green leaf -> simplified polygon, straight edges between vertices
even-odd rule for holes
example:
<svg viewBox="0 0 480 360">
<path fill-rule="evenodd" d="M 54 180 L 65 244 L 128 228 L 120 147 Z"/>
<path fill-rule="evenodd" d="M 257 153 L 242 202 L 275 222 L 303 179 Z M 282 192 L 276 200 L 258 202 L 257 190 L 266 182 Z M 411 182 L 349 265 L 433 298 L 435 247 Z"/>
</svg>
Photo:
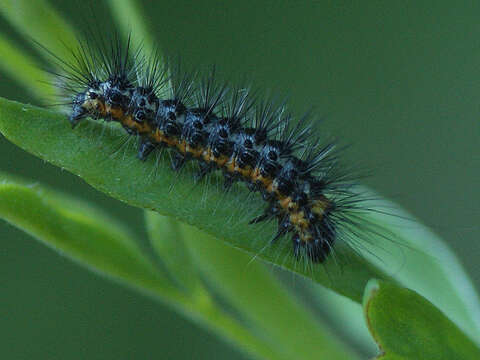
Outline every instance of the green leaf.
<svg viewBox="0 0 480 360">
<path fill-rule="evenodd" d="M 445 262 L 437 262 L 442 266 L 436 268 L 433 260 L 428 258 L 429 254 L 415 251 L 400 259 L 415 259 L 415 255 L 422 255 L 411 265 L 400 267 L 392 266 L 388 259 L 382 265 L 390 268 L 383 272 L 378 270 L 381 264 L 372 265 L 376 260 L 357 257 L 340 243 L 336 251 L 350 256 L 351 260 L 340 268 L 335 262 L 336 258 L 332 256 L 323 266 L 302 267 L 292 256 L 289 242 L 285 241 L 273 246 L 265 246 L 275 230 L 273 225 L 249 226 L 248 222 L 250 218 L 260 213 L 264 205 L 258 196 L 253 196 L 240 186 L 227 193 L 221 191 L 216 177 L 195 185 L 190 168 L 179 174 L 172 172 L 165 155 L 142 163 L 135 158 L 135 149 L 124 146 L 126 138 L 116 126 L 105 132 L 104 125 L 89 120 L 73 132 L 62 115 L 0 99 L 0 131 L 8 138 L 33 154 L 83 177 L 88 183 L 110 195 L 136 206 L 153 210 L 190 224 L 245 251 L 254 256 L 307 276 L 339 293 L 358 301 L 365 285 L 370 278 L 389 278 L 386 272 L 400 277 L 404 270 L 409 275 L 401 279 L 407 283 L 421 277 L 426 280 L 418 283 L 418 289 L 429 288 L 428 280 L 435 278 L 436 286 L 431 288 L 431 295 L 444 294 L 437 300 L 448 299 L 449 308 L 445 312 L 453 316 L 463 329 L 473 329 L 478 311 L 478 304 L 470 283 L 453 255 L 440 246 L 427 240 L 432 236 L 419 226 L 417 238 L 411 221 L 407 224 L 393 224 L 391 228 L 395 241 L 390 242 L 383 239 L 369 239 L 374 242 L 372 252 L 391 243 L 395 248 L 404 248 L 400 243 L 414 239 L 430 245 L 430 254 L 440 249 L 447 258 Z M 384 227 L 395 218 L 383 216 L 378 223 Z M 436 271 L 430 272 L 422 271 L 421 265 L 429 262 Z M 453 269 L 456 279 L 448 274 L 449 265 Z M 402 235 L 402 231 L 410 231 L 408 238 Z"/>
<path fill-rule="evenodd" d="M 333 326 L 338 332 L 341 338 L 353 344 L 361 349 L 366 353 L 375 355 L 377 347 L 371 336 L 365 323 L 361 305 L 324 287 L 309 281 L 304 281 L 304 288 L 309 296 L 313 301 L 318 310 Z M 300 286 L 297 282 L 296 287 Z"/>
<path fill-rule="evenodd" d="M 133 240 L 131 234 L 120 225 L 97 209 L 67 196 L 50 190 L 37 184 L 33 184 L 0 174 L 0 217 L 20 229 L 28 233 L 51 248 L 96 272 L 134 288 L 170 306 L 194 322 L 215 332 L 234 345 L 258 359 L 288 360 L 273 348 L 257 338 L 230 316 L 217 307 L 205 293 L 201 296 L 187 297 L 175 287 L 167 276 L 157 270 L 141 252 Z"/>
<path fill-rule="evenodd" d="M 357 358 L 341 340 L 332 335 L 331 330 L 314 319 L 313 315 L 309 313 L 280 285 L 278 280 L 259 262 L 252 262 L 249 256 L 198 230 L 148 210 L 145 214 L 148 232 L 154 248 L 174 278 L 195 296 L 206 296 L 199 280 L 199 270 L 210 285 L 238 312 L 247 320 L 256 337 L 265 341 L 287 358 L 306 359 L 316 359 L 323 356 L 332 359 L 352 359 Z"/>
<path fill-rule="evenodd" d="M 197 270 L 192 264 L 192 260 L 186 247 L 185 248 L 184 237 L 180 224 L 172 219 L 167 217 L 161 216 L 154 212 L 150 211 L 145 211 L 145 215 L 146 229 L 153 248 L 171 275 L 185 290 L 193 292 L 198 290 L 200 283 Z"/>
<path fill-rule="evenodd" d="M 332 335 L 331 330 L 322 324 L 295 299 L 287 291 L 263 264 L 252 260 L 252 256 L 233 248 L 212 237 L 190 226 L 181 225 L 185 241 L 197 267 L 201 270 L 207 280 L 253 327 L 257 335 L 266 340 L 289 358 L 304 359 L 316 359 L 320 358 L 337 359 L 356 359 L 355 354 L 349 350 L 344 342 Z"/>
<path fill-rule="evenodd" d="M 173 288 L 166 276 L 162 275 L 140 251 L 129 232 L 97 209 L 64 195 L 53 192 L 39 185 L 33 184 L 25 185 L 1 175 L 0 190 L 0 216 L 7 221 L 18 228 L 30 234 L 50 247 L 97 272 L 141 290 L 165 294 L 172 292 Z"/>
<path fill-rule="evenodd" d="M 236 186 L 228 193 L 222 191 L 219 177 L 214 176 L 196 184 L 193 179 L 192 169 L 188 167 L 180 173 L 171 171 L 167 154 L 151 158 L 144 163 L 137 160 L 135 147 L 128 147 L 126 136 L 119 127 L 112 127 L 106 132 L 104 124 L 87 120 L 73 131 L 64 116 L 34 107 L 0 99 L 0 130 L 9 140 L 35 155 L 80 176 L 91 185 L 111 196 L 135 206 L 156 211 L 194 226 L 254 256 L 308 277 L 357 301 L 361 301 L 364 286 L 370 278 L 390 278 L 363 257 L 357 256 L 351 248 L 340 242 L 336 248 L 337 252 L 345 254 L 351 261 L 339 267 L 334 256 L 321 265 L 300 263 L 292 254 L 290 241 L 281 241 L 272 246 L 267 246 L 275 230 L 275 224 L 264 224 L 248 225 L 249 220 L 261 213 L 265 205 L 258 194 L 251 194 L 244 186 Z"/>
<path fill-rule="evenodd" d="M 381 225 L 390 235 L 389 241 L 377 242 L 382 244 L 382 250 L 376 248 L 376 255 L 380 257 L 381 261 L 372 257 L 370 260 L 389 273 L 403 285 L 420 293 L 446 314 L 475 341 L 480 345 L 480 300 L 468 275 L 465 271 L 457 258 L 444 242 L 429 229 L 422 225 L 409 214 L 396 205 L 386 200 L 372 202 L 370 207 L 376 209 L 383 209 L 393 216 L 388 216 L 378 213 L 372 213 L 369 217 L 373 223 Z"/>
<path fill-rule="evenodd" d="M 385 282 L 376 280 L 371 280 L 366 288 L 364 300 L 364 312 L 368 326 L 382 353 L 378 358 L 385 359 L 422 359 L 449 360 L 453 359 L 464 360 L 480 359 L 480 349 L 449 319 L 427 300 L 414 291 Z"/>
</svg>

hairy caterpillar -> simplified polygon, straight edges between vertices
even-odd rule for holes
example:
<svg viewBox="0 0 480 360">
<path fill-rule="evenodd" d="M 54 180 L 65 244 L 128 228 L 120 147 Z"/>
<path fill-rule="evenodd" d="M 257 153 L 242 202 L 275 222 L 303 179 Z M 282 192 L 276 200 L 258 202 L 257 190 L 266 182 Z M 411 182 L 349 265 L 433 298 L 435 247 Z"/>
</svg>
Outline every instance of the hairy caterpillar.
<svg viewBox="0 0 480 360">
<path fill-rule="evenodd" d="M 226 190 L 235 182 L 244 182 L 251 192 L 260 192 L 267 205 L 263 213 L 249 222 L 254 223 L 276 219 L 278 224 L 277 232 L 271 237 L 272 244 L 290 234 L 294 256 L 322 263 L 331 252 L 339 236 L 346 238 L 360 230 L 357 212 L 368 210 L 362 204 L 362 197 L 352 191 L 353 184 L 346 173 L 340 172 L 334 143 L 322 144 L 313 133 L 314 123 L 306 116 L 298 120 L 288 111 L 285 102 L 272 99 L 260 99 L 250 89 L 243 87 L 235 88 L 216 80 L 214 67 L 205 77 L 186 72 L 177 64 L 160 65 L 157 54 L 146 54 L 140 49 L 131 50 L 130 40 L 123 42 L 116 37 L 110 41 L 100 39 L 80 42 L 77 48 L 72 50 L 72 61 L 66 61 L 52 54 L 61 71 L 53 73 L 58 77 L 58 85 L 66 92 L 69 109 L 69 120 L 73 127 L 87 117 L 120 123 L 129 135 L 140 137 L 138 156 L 143 161 L 156 149 L 169 149 L 172 153 L 172 170 L 177 171 L 189 160 L 196 161 L 200 169 L 195 178 L 201 178 L 214 170 L 222 173 Z"/>
</svg>

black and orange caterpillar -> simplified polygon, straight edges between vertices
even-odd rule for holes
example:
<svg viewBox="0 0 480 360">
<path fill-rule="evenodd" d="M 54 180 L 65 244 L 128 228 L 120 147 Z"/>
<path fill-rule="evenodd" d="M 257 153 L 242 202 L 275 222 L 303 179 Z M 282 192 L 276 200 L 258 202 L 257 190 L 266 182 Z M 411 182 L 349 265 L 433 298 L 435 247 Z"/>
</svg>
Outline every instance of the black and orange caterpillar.
<svg viewBox="0 0 480 360">
<path fill-rule="evenodd" d="M 70 122 L 74 126 L 87 117 L 120 123 L 128 134 L 138 136 L 140 140 L 138 157 L 144 161 L 154 149 L 167 148 L 174 152 L 172 167 L 178 171 L 187 160 L 197 160 L 200 169 L 198 179 L 212 171 L 221 170 L 227 189 L 236 181 L 245 182 L 251 191 L 259 192 L 268 204 L 263 215 L 254 218 L 251 223 L 277 219 L 278 229 L 271 242 L 291 233 L 295 256 L 307 258 L 315 262 L 323 262 L 332 250 L 338 234 L 337 224 L 347 219 L 344 214 L 357 208 L 358 198 L 349 189 L 351 184 L 339 173 L 333 144 L 322 145 L 314 135 L 312 123 L 305 117 L 293 125 L 293 115 L 287 112 L 285 104 L 274 100 L 260 101 L 246 88 L 232 89 L 215 81 L 213 69 L 205 79 L 197 80 L 197 76 L 182 72 L 179 66 L 160 66 L 157 56 L 145 56 L 141 50 L 131 51 L 130 40 L 124 43 L 117 39 L 108 43 L 108 49 L 91 42 L 81 43 L 77 49 L 72 51 L 73 61 L 67 62 L 52 54 L 63 71 L 55 73 L 63 89 L 67 90 Z"/>
</svg>

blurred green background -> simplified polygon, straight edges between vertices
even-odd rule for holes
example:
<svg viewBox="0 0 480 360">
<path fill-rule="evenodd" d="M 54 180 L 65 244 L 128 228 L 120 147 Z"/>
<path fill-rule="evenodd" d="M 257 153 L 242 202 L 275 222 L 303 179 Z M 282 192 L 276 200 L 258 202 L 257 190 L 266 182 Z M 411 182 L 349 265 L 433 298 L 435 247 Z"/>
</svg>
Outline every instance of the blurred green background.
<svg viewBox="0 0 480 360">
<path fill-rule="evenodd" d="M 446 239 L 465 265 L 476 286 L 480 287 L 479 203 L 480 199 L 480 104 L 480 3 L 440 1 L 367 2 L 319 1 L 249 1 L 233 2 L 211 1 L 143 1 L 149 24 L 159 45 L 171 54 L 180 54 L 188 64 L 217 64 L 222 71 L 234 78 L 246 75 L 259 86 L 289 95 L 292 106 L 300 112 L 312 107 L 325 119 L 322 130 L 350 146 L 345 154 L 345 162 L 370 170 L 374 174 L 363 182 L 400 204 Z M 0 347 L 4 359 L 208 359 L 243 359 L 242 355 L 214 337 L 152 301 L 90 273 L 54 253 L 3 222 L 0 226 Z M 28 155 L 2 138 L 0 142 L 0 170 L 33 179 L 97 203 L 126 222 L 143 237 L 143 216 L 141 211 L 104 196 L 70 174 Z M 88 26 L 92 6 L 102 27 L 112 23 L 104 3 L 56 0 L 54 6 L 78 27 Z M 32 102 L 28 95 L 1 71 L 0 96 L 25 102 Z M 14 38 L 18 34 L 1 18 L 0 29 Z"/>
</svg>

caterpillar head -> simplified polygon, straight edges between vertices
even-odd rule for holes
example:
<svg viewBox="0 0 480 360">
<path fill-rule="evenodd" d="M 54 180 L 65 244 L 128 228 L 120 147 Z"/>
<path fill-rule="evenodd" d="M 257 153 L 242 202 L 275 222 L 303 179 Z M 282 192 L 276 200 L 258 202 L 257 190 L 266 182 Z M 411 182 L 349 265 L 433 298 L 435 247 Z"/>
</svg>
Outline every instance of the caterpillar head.
<svg viewBox="0 0 480 360">
<path fill-rule="evenodd" d="M 69 120 L 72 125 L 72 128 L 76 126 L 83 118 L 87 117 L 91 117 L 96 119 L 104 116 L 105 112 L 105 105 L 102 94 L 98 86 L 96 87 L 89 87 L 86 91 L 78 93 L 74 98 L 72 102 L 72 107 L 71 112 L 69 116 Z"/>
</svg>

